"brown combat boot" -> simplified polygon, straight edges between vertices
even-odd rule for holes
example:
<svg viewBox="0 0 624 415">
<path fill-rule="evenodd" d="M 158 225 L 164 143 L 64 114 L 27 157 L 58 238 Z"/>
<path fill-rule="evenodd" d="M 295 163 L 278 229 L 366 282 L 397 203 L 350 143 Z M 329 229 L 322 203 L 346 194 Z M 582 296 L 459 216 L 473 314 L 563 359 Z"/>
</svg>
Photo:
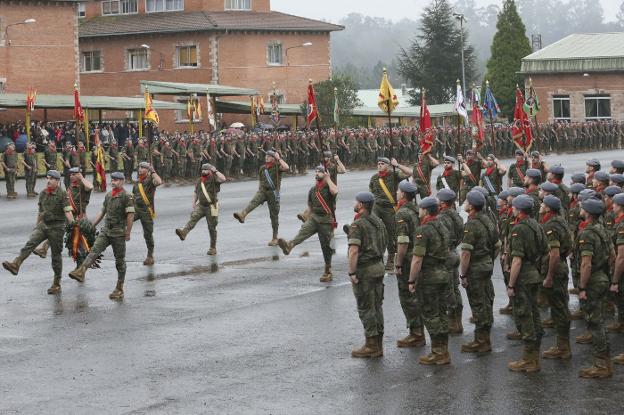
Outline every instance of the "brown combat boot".
<svg viewBox="0 0 624 415">
<path fill-rule="evenodd" d="M 181 241 L 184 241 L 188 233 L 189 232 L 185 229 L 181 229 L 179 228 L 175 230 L 176 235 L 180 238 Z"/>
<path fill-rule="evenodd" d="M 276 233 L 274 233 L 272 239 L 268 242 L 268 246 L 278 246 L 279 244 L 278 239 L 279 241 L 279 239 Z"/>
<path fill-rule="evenodd" d="M 508 368 L 512 371 L 517 372 L 521 372 L 532 373 L 540 371 L 539 354 L 537 351 L 529 350 L 528 346 L 525 346 L 522 358 L 516 361 L 508 362 Z"/>
<path fill-rule="evenodd" d="M 448 339 L 444 335 L 434 341 L 432 338 L 432 344 L 431 353 L 425 356 L 421 356 L 419 359 L 419 363 L 425 365 L 443 365 L 450 364 L 450 355 L 448 352 Z"/>
<path fill-rule="evenodd" d="M 207 252 L 207 255 L 211 256 L 215 256 L 217 253 L 216 247 L 212 246 L 211 246 Z"/>
<path fill-rule="evenodd" d="M 552 318 L 548 318 L 543 320 L 542 321 L 542 327 L 545 328 L 554 328 L 554 321 Z"/>
<path fill-rule="evenodd" d="M 382 357 L 383 353 L 379 346 L 379 336 L 374 336 L 370 337 L 366 337 L 366 342 L 360 349 L 352 349 L 351 356 L 355 358 L 373 358 Z"/>
<path fill-rule="evenodd" d="M 449 334 L 463 334 L 462 313 L 462 309 L 457 309 L 455 310 L 450 310 L 448 318 L 449 324 Z"/>
<path fill-rule="evenodd" d="M 4 261 L 2 264 L 4 268 L 12 274 L 16 276 L 17 276 L 21 265 L 23 261 L 21 258 L 17 257 L 12 261 Z"/>
<path fill-rule="evenodd" d="M 282 250 L 284 255 L 289 255 L 294 247 L 293 242 L 289 242 L 284 239 L 280 238 L 278 240 L 278 244 L 279 246 Z"/>
<path fill-rule="evenodd" d="M 509 303 L 504 307 L 499 309 L 499 314 L 506 315 L 511 315 L 513 311 L 513 309 L 511 303 Z"/>
<path fill-rule="evenodd" d="M 320 278 L 320 282 L 325 283 L 330 282 L 333 280 L 333 276 L 330 265 L 325 265 L 325 269 L 323 274 Z"/>
<path fill-rule="evenodd" d="M 240 212 L 235 212 L 233 215 L 233 217 L 239 221 L 242 225 L 245 221 L 245 219 L 247 215 L 247 212 L 244 210 Z"/>
<path fill-rule="evenodd" d="M 60 286 L 61 277 L 54 277 L 54 279 L 52 285 L 47 291 L 48 294 L 51 295 L 59 294 L 61 291 L 61 284 Z"/>
<path fill-rule="evenodd" d="M 69 277 L 81 283 L 83 283 L 85 279 L 87 268 L 84 263 L 77 268 L 69 273 Z"/>
<path fill-rule="evenodd" d="M 150 266 L 154 265 L 155 262 L 152 254 L 148 254 L 146 258 L 143 263 L 144 266 Z"/>
<path fill-rule="evenodd" d="M 49 243 L 47 240 L 43 242 L 41 246 L 32 252 L 41 258 L 44 259 L 47 257 L 47 252 L 49 247 Z"/>
<path fill-rule="evenodd" d="M 489 333 L 488 331 L 479 330 L 475 332 L 474 337 L 474 341 L 461 345 L 461 353 L 484 353 L 491 352 L 491 345 Z"/>
<path fill-rule="evenodd" d="M 585 318 L 585 313 L 580 309 L 577 310 L 572 312 L 570 312 L 570 320 L 581 320 Z"/>
<path fill-rule="evenodd" d="M 584 378 L 593 378 L 598 379 L 611 378 L 613 375 L 613 370 L 611 361 L 608 356 L 604 358 L 594 358 L 593 366 L 581 369 L 579 373 L 579 377 Z"/>
<path fill-rule="evenodd" d="M 607 326 L 607 328 L 608 332 L 613 333 L 617 333 L 619 334 L 624 333 L 624 322 L 619 320 L 613 322 Z"/>
<path fill-rule="evenodd" d="M 520 332 L 516 330 L 517 331 L 510 332 L 506 334 L 506 338 L 509 340 L 522 340 L 522 335 Z"/>
<path fill-rule="evenodd" d="M 124 295 L 123 287 L 124 283 L 118 280 L 115 290 L 109 295 L 109 299 L 114 300 L 119 300 L 123 299 Z"/>
<path fill-rule="evenodd" d="M 571 359 L 571 352 L 569 338 L 557 336 L 557 345 L 550 348 L 543 353 L 542 357 L 546 359 L 556 359 L 567 360 Z"/>
<path fill-rule="evenodd" d="M 423 334 L 422 328 L 417 328 L 415 329 L 410 329 L 410 334 L 404 338 L 397 341 L 397 347 L 402 348 L 410 348 L 421 347 L 426 344 L 425 336 Z"/>
<path fill-rule="evenodd" d="M 613 363 L 620 365 L 624 365 L 624 353 L 618 355 L 613 359 Z"/>
<path fill-rule="evenodd" d="M 593 341 L 593 336 L 590 331 L 580 335 L 575 338 L 576 343 L 581 344 L 591 344 Z"/>
</svg>

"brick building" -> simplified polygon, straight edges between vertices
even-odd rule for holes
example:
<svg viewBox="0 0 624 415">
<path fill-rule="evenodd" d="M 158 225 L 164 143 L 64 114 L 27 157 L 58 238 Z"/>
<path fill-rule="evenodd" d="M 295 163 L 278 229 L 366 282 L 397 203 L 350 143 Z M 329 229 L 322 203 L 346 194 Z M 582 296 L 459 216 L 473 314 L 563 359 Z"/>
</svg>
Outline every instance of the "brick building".
<svg viewBox="0 0 624 415">
<path fill-rule="evenodd" d="M 282 103 L 299 103 L 305 100 L 307 79 L 324 80 L 331 76 L 330 48 L 330 33 L 343 27 L 272 11 L 269 0 L 109 0 L 85 2 L 78 7 L 81 20 L 79 32 L 81 93 L 89 95 L 133 96 L 139 94 L 139 80 L 197 83 L 212 83 L 240 87 L 254 88 L 264 95 L 267 103 L 275 81 L 277 95 Z M 161 115 L 161 126 L 167 129 L 186 128 L 186 113 Z M 199 128 L 208 128 L 207 119 L 198 121 Z"/>
<path fill-rule="evenodd" d="M 573 34 L 538 51 L 522 59 L 521 72 L 526 78 L 526 83 L 530 77 L 540 100 L 541 110 L 538 114 L 539 122 L 551 122 L 557 120 L 579 122 L 590 120 L 610 119 L 624 121 L 624 32 L 619 33 Z"/>
</svg>

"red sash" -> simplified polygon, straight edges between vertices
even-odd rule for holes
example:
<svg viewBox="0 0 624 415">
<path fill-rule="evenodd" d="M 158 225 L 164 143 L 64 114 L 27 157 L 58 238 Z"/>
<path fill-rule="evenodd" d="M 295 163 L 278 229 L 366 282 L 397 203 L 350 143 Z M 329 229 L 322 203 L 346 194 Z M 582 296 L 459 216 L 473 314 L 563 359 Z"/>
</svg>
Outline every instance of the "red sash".
<svg viewBox="0 0 624 415">
<path fill-rule="evenodd" d="M 322 196 L 320 192 L 320 189 L 317 188 L 315 193 L 318 200 L 326 214 L 330 216 L 332 221 L 332 226 L 334 229 L 337 228 L 337 223 L 334 216 L 333 211 L 332 211 L 327 203 Z"/>
</svg>

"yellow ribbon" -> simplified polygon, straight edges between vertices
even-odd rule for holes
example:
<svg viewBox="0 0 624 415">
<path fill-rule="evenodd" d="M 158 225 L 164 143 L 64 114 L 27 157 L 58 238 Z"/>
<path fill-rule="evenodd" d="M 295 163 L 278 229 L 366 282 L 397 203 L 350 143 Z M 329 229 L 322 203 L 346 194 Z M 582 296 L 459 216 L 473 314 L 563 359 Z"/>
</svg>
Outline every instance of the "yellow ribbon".
<svg viewBox="0 0 624 415">
<path fill-rule="evenodd" d="M 155 219 L 156 217 L 155 211 L 154 211 L 144 190 L 144 188 L 141 182 L 139 180 L 138 184 L 138 188 L 141 196 L 148 209 L 148 213 L 149 212 L 152 219 Z"/>
<path fill-rule="evenodd" d="M 379 178 L 379 183 L 382 189 L 386 196 L 392 204 L 395 211 L 396 211 L 396 203 L 393 197 L 382 178 Z"/>
</svg>

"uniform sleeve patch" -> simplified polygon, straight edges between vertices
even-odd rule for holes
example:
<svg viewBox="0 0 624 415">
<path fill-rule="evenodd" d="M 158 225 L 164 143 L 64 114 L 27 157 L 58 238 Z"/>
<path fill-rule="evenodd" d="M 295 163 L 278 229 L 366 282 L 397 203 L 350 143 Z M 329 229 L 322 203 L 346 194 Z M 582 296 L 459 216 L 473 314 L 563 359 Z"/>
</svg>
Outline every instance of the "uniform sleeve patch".
<svg viewBox="0 0 624 415">
<path fill-rule="evenodd" d="M 519 235 L 516 233 L 512 233 L 512 237 L 516 237 Z"/>
<path fill-rule="evenodd" d="M 422 234 L 418 234 L 417 236 L 416 234 L 416 238 L 420 239 L 424 236 Z"/>
<path fill-rule="evenodd" d="M 550 230 L 546 232 L 547 235 L 551 235 L 553 232 L 554 231 Z"/>
<path fill-rule="evenodd" d="M 581 244 L 585 243 L 585 240 L 580 240 L 579 243 Z"/>
</svg>

